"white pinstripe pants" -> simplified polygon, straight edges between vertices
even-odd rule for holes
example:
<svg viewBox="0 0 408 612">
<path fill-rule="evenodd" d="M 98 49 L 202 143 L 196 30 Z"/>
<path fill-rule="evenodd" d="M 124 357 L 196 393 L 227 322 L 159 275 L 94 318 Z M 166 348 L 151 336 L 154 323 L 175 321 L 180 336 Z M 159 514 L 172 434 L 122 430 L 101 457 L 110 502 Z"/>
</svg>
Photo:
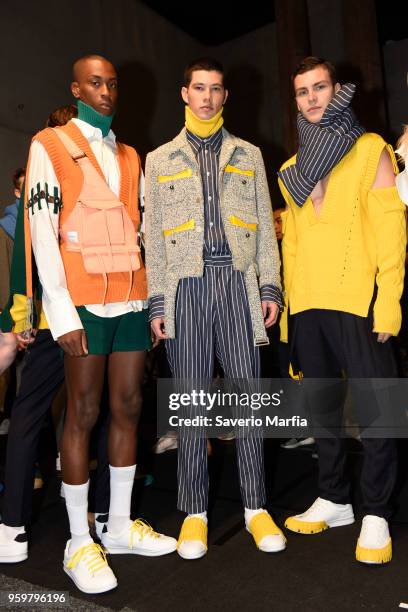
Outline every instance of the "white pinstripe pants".
<svg viewBox="0 0 408 612">
<path fill-rule="evenodd" d="M 260 378 L 259 350 L 254 344 L 249 308 L 243 274 L 233 269 L 231 264 L 206 265 L 203 278 L 186 278 L 179 281 L 176 305 L 176 338 L 165 341 L 169 364 L 174 378 L 179 379 L 211 380 L 213 376 L 215 353 L 220 363 L 226 379 L 237 379 Z M 190 514 L 206 512 L 208 504 L 208 482 L 207 445 L 205 436 L 189 435 L 180 430 L 178 453 L 178 509 Z M 237 459 L 241 493 L 244 506 L 251 509 L 258 509 L 265 504 L 263 441 L 260 436 L 249 435 L 245 437 L 236 437 Z"/>
</svg>

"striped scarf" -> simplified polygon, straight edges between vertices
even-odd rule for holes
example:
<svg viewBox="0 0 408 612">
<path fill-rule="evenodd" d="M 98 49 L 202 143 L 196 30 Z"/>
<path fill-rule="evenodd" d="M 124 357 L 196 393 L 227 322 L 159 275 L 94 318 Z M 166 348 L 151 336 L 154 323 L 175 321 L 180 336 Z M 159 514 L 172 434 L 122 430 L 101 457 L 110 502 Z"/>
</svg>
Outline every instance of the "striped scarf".
<svg viewBox="0 0 408 612">
<path fill-rule="evenodd" d="M 356 86 L 348 82 L 337 92 L 328 105 L 319 123 L 315 124 L 311 123 L 299 113 L 297 119 L 297 124 L 299 136 L 299 148 L 296 158 L 296 162 L 278 173 L 285 186 L 298 206 L 302 207 L 318 182 L 329 173 L 332 169 L 352 147 L 356 141 L 365 131 L 358 121 L 349 105 L 354 95 Z"/>
</svg>

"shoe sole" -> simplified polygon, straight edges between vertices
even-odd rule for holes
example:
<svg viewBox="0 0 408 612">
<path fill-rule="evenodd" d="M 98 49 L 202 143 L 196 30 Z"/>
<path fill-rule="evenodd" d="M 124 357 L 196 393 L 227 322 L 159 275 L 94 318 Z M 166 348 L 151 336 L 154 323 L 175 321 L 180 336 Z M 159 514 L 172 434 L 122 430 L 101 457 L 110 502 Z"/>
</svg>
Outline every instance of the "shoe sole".
<svg viewBox="0 0 408 612">
<path fill-rule="evenodd" d="M 325 524 L 323 527 L 317 527 L 313 530 L 312 527 L 313 521 L 303 521 L 300 519 L 295 519 L 300 523 L 305 522 L 305 531 L 303 531 L 299 528 L 292 528 L 288 526 L 285 520 L 285 528 L 294 533 L 297 533 L 303 535 L 315 535 L 323 532 L 330 528 L 334 528 L 349 525 L 354 523 L 355 521 L 354 517 L 350 518 L 338 519 L 337 520 L 328 522 L 329 521 L 320 521 Z M 309 527 L 306 530 L 306 525 Z M 316 524 L 320 522 L 316 521 Z"/>
<path fill-rule="evenodd" d="M 117 580 L 115 585 L 109 586 L 105 588 L 101 589 L 87 589 L 82 587 L 75 578 L 71 571 L 65 567 L 65 564 L 63 567 L 64 572 L 70 577 L 70 578 L 74 583 L 79 590 L 87 594 L 98 594 L 107 592 L 112 590 L 116 588 L 118 585 Z"/>
<path fill-rule="evenodd" d="M 335 527 L 346 526 L 354 523 L 355 521 L 354 515 L 351 519 L 351 517 L 346 519 L 339 519 L 335 521 L 328 522 L 326 521 L 327 524 L 329 528 Z"/>
<path fill-rule="evenodd" d="M 27 560 L 28 556 L 28 552 L 23 554 L 10 556 L 0 556 L 0 563 L 18 563 Z"/>
<path fill-rule="evenodd" d="M 203 557 L 207 554 L 207 550 L 205 550 L 201 553 L 197 555 L 193 556 L 189 556 L 182 554 L 178 549 L 177 551 L 178 555 L 185 560 L 194 560 L 199 559 Z"/>
<path fill-rule="evenodd" d="M 176 546 L 166 549 L 162 551 L 141 551 L 134 549 L 127 548 L 121 547 L 113 547 L 107 546 L 102 542 L 103 546 L 108 553 L 113 555 L 118 554 L 136 554 L 142 556 L 155 557 L 170 554 L 176 550 Z"/>
</svg>

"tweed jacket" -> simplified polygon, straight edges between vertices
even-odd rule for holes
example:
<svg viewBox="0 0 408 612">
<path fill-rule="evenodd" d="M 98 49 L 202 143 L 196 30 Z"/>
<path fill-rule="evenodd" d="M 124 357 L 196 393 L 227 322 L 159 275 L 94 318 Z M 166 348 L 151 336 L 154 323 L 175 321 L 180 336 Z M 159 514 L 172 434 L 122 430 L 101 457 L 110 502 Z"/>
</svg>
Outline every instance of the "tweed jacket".
<svg viewBox="0 0 408 612">
<path fill-rule="evenodd" d="M 149 298 L 159 295 L 164 295 L 165 327 L 169 338 L 175 338 L 175 303 L 178 284 L 181 277 L 203 277 L 204 211 L 204 201 L 200 170 L 184 128 L 177 137 L 148 154 L 146 161 L 145 217 L 146 223 L 146 262 Z M 244 273 L 255 344 L 267 344 L 268 340 L 264 325 L 259 288 L 270 283 L 280 289 L 280 258 L 272 220 L 271 204 L 263 160 L 259 148 L 232 135 L 223 128 L 223 140 L 219 160 L 219 196 L 221 216 L 232 256 L 234 269 Z"/>
</svg>

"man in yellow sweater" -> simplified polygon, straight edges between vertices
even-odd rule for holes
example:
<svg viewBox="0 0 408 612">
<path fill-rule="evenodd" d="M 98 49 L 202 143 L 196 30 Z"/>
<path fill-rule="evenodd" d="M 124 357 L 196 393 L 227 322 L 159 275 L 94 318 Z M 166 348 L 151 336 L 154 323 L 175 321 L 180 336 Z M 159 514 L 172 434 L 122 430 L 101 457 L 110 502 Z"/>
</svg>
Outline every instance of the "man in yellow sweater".
<svg viewBox="0 0 408 612">
<path fill-rule="evenodd" d="M 286 304 L 292 318 L 290 343 L 292 357 L 307 378 L 338 378 L 344 373 L 350 378 L 383 378 L 397 376 L 390 337 L 398 334 L 401 322 L 400 298 L 403 285 L 406 237 L 404 209 L 395 187 L 396 164 L 392 151 L 378 134 L 364 132 L 349 105 L 356 87 L 351 84 L 341 85 L 337 82 L 334 66 L 320 58 L 310 57 L 304 59 L 294 72 L 293 83 L 298 111 L 299 149 L 297 155 L 288 160 L 279 171 L 279 184 L 288 208 L 283 214 L 283 255 Z M 396 477 L 396 454 L 394 440 L 362 437 L 364 460 L 361 482 L 365 514 L 356 550 L 356 560 L 372 564 L 389 562 L 393 556 L 387 520 L 390 514 L 390 500 Z M 344 479 L 345 452 L 340 434 L 327 432 L 329 437 L 316 440 L 319 458 L 319 497 L 306 512 L 287 519 L 286 528 L 305 534 L 318 533 L 330 527 L 346 525 L 354 522 L 348 484 Z M 333 416 L 340 428 L 343 405 L 340 395 L 335 394 Z M 315 405 L 314 410 L 322 410 L 323 406 Z"/>
</svg>

